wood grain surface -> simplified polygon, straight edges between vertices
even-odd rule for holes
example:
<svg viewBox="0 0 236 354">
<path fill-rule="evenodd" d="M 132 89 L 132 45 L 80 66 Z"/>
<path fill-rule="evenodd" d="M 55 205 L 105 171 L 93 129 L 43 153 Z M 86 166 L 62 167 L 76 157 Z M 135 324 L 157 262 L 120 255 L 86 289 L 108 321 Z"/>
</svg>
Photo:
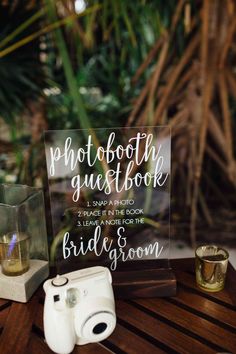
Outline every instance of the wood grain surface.
<svg viewBox="0 0 236 354">
<path fill-rule="evenodd" d="M 172 265 L 177 281 L 177 295 L 173 297 L 125 300 L 116 300 L 117 325 L 113 334 L 103 342 L 94 344 L 89 344 L 81 347 L 75 346 L 73 354 L 99 354 L 114 353 L 121 354 L 126 353 L 130 354 L 175 353 L 197 354 L 218 353 L 236 353 L 236 273 L 230 264 L 228 271 L 225 289 L 218 293 L 208 293 L 201 290 L 196 286 L 195 279 L 193 259 L 173 260 Z M 0 299 L 0 354 L 53 354 L 44 341 L 43 322 L 43 313 L 44 293 L 41 287 L 27 304 L 22 304 Z"/>
</svg>

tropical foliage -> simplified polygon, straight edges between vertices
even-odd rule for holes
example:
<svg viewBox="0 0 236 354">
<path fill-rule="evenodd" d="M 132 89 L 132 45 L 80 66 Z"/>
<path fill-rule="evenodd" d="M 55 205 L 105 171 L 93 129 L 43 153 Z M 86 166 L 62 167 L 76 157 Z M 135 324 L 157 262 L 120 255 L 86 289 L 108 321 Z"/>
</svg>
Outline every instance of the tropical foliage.
<svg viewBox="0 0 236 354">
<path fill-rule="evenodd" d="M 30 177 L 32 181 L 41 176 L 41 171 L 33 175 L 34 168 L 31 164 L 42 165 L 42 159 L 37 164 L 32 157 L 36 149 L 41 149 L 40 137 L 43 128 L 87 128 L 117 126 L 131 126 L 168 124 L 172 127 L 173 143 L 173 203 L 175 210 L 182 210 L 181 217 L 190 221 L 191 239 L 194 244 L 197 220 L 204 219 L 210 227 L 215 222 L 211 212 L 217 204 L 231 208 L 236 199 L 229 200 L 226 196 L 235 194 L 236 178 L 235 147 L 235 122 L 234 118 L 236 93 L 235 60 L 236 5 L 234 0 L 202 0 L 194 1 L 180 0 L 176 1 L 142 0 L 133 1 L 117 0 L 90 1 L 56 0 L 44 0 L 40 5 L 35 1 L 25 1 L 23 7 L 21 1 L 1 1 L 0 48 L 0 114 L 13 130 L 16 118 L 23 115 L 33 122 L 28 141 L 29 145 L 26 163 L 19 158 L 19 179 L 24 180 Z M 32 135 L 32 129 L 36 124 L 38 133 Z M 15 139 L 17 134 L 12 132 L 13 144 Z M 78 11 L 78 4 L 85 8 Z M 23 138 L 28 140 L 24 131 Z"/>
</svg>

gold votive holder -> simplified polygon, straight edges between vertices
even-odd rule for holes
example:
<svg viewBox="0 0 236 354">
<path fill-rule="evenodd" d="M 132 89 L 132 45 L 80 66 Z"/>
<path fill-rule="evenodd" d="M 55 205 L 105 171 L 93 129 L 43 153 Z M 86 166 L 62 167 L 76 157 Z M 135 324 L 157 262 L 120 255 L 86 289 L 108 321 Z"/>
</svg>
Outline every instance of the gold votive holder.
<svg viewBox="0 0 236 354">
<path fill-rule="evenodd" d="M 206 291 L 213 292 L 217 292 L 223 289 L 224 287 L 227 269 L 229 254 L 226 250 L 218 246 L 214 245 L 204 245 L 197 248 L 195 252 L 195 260 L 196 280 L 198 287 Z"/>
<path fill-rule="evenodd" d="M 30 237 L 28 234 L 19 232 L 11 232 L 0 237 L 0 256 L 2 272 L 4 275 L 11 276 L 17 276 L 23 274 L 29 270 L 29 261 Z"/>
</svg>

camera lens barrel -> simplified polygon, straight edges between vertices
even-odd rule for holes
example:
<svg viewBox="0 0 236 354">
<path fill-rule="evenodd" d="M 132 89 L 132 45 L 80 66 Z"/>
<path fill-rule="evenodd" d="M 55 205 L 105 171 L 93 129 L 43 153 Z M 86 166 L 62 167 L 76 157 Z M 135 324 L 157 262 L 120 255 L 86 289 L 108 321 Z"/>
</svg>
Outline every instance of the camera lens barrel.
<svg viewBox="0 0 236 354">
<path fill-rule="evenodd" d="M 96 342 L 104 339 L 112 333 L 114 329 L 116 322 L 116 318 L 114 313 L 106 310 L 102 311 L 100 311 L 92 313 L 85 321 L 82 325 L 81 327 L 81 331 L 82 337 L 87 339 L 87 341 L 94 342 Z"/>
</svg>

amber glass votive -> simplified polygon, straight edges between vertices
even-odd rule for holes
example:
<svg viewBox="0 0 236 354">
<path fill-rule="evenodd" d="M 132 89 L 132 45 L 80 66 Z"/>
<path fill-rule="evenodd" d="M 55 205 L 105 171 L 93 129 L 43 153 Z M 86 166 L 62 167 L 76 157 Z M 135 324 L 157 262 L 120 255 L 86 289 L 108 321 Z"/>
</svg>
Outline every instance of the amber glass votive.
<svg viewBox="0 0 236 354">
<path fill-rule="evenodd" d="M 229 256 L 228 252 L 224 249 L 215 245 L 205 245 L 197 248 L 195 252 L 195 260 L 196 280 L 198 287 L 206 291 L 213 292 L 221 291 L 224 287 Z"/>
<path fill-rule="evenodd" d="M 1 261 L 2 273 L 8 276 L 17 276 L 22 274 L 28 271 L 29 267 L 29 257 L 30 237 L 26 233 L 12 232 L 7 234 L 0 237 L 0 249 Z"/>
</svg>

